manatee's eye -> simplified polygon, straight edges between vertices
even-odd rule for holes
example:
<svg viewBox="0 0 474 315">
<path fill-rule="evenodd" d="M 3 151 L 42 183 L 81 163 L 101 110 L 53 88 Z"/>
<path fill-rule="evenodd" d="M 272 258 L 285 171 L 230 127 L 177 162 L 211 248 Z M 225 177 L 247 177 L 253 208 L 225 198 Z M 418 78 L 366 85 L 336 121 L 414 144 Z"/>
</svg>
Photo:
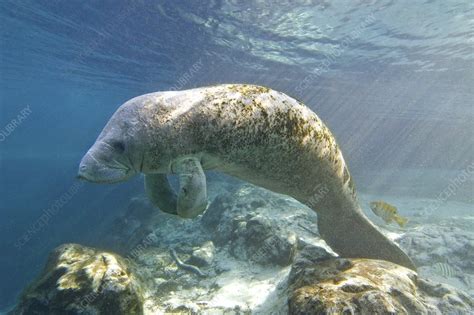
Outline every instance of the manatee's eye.
<svg viewBox="0 0 474 315">
<path fill-rule="evenodd" d="M 112 141 L 110 145 L 119 153 L 121 153 L 125 151 L 125 146 L 123 142 L 121 141 Z"/>
</svg>

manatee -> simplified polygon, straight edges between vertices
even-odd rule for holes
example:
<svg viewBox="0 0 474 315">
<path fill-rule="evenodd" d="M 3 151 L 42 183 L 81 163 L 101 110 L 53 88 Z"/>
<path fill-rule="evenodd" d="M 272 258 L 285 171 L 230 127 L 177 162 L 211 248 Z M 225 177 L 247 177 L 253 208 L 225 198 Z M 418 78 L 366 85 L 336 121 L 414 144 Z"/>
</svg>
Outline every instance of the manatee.
<svg viewBox="0 0 474 315">
<path fill-rule="evenodd" d="M 290 196 L 317 212 L 319 233 L 332 249 L 342 257 L 383 259 L 415 270 L 413 262 L 397 245 L 382 234 L 362 212 L 357 199 L 354 185 L 346 163 L 333 135 L 316 114 L 300 102 L 283 93 L 265 87 L 245 84 L 225 84 L 179 91 L 169 91 L 146 94 L 131 99 L 118 108 L 80 163 L 78 177 L 95 183 L 115 183 L 124 181 L 141 172 L 145 177 L 145 190 L 152 203 L 165 212 L 186 218 L 193 218 L 205 211 L 207 204 L 205 169 L 219 171 L 275 192 Z M 175 192 L 166 177 L 173 173 L 179 177 L 179 192 Z"/>
</svg>

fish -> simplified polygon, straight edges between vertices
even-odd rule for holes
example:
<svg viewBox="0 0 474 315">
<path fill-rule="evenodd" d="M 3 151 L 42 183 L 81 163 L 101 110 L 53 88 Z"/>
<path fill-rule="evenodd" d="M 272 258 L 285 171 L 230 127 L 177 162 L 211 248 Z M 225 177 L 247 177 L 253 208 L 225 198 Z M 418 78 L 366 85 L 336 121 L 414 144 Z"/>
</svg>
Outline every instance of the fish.
<svg viewBox="0 0 474 315">
<path fill-rule="evenodd" d="M 378 216 L 384 220 L 386 224 L 388 224 L 394 221 L 401 227 L 404 227 L 405 225 L 408 221 L 408 219 L 404 217 L 399 215 L 396 207 L 387 203 L 383 201 L 372 201 L 374 202 L 370 202 L 370 207 L 373 212 Z"/>
<path fill-rule="evenodd" d="M 431 266 L 438 275 L 445 277 L 455 277 L 459 276 L 459 271 L 453 267 L 449 264 L 447 263 L 439 262 L 437 263 L 436 263 Z"/>
</svg>

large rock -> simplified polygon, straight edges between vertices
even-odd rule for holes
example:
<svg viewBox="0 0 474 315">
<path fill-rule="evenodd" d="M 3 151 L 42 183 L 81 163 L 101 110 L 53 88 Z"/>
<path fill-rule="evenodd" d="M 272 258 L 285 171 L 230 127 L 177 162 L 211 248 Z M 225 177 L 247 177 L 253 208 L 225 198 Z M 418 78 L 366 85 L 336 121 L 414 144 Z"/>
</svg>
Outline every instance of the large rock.
<svg viewBox="0 0 474 315">
<path fill-rule="evenodd" d="M 287 202 L 288 197 L 276 194 L 262 188 L 249 184 L 242 184 L 232 191 L 218 195 L 209 206 L 202 218 L 201 222 L 212 234 L 215 245 L 223 245 L 232 239 L 236 221 L 246 220 L 258 214 L 262 214 L 266 216 L 272 215 L 280 223 L 285 216 L 306 213 L 300 210 L 303 206 L 295 201 L 291 203 Z M 299 207 L 299 211 L 295 211 L 295 204 Z"/>
<path fill-rule="evenodd" d="M 295 230 L 300 228 L 297 223 L 304 227 L 316 219 L 310 216 L 312 212 L 297 202 L 285 196 L 279 195 L 249 184 L 244 184 L 231 192 L 217 196 L 211 204 L 202 218 L 202 223 L 211 234 L 212 239 L 217 246 L 229 245 L 230 253 L 235 257 L 242 260 L 250 260 L 262 264 L 274 264 L 284 266 L 291 264 L 297 245 L 295 233 L 291 232 L 289 228 Z M 312 232 L 317 233 L 316 227 Z"/>
<path fill-rule="evenodd" d="M 204 214 L 201 220 L 203 224 L 212 234 L 213 240 L 216 245 L 224 245 L 232 239 L 235 218 L 241 218 L 245 219 L 246 216 L 250 215 L 257 205 L 253 208 L 250 202 L 244 202 L 234 194 L 224 193 L 225 194 L 218 195 L 210 205 Z"/>
<path fill-rule="evenodd" d="M 309 243 L 299 238 L 298 243 L 298 250 L 293 262 L 292 267 L 292 277 L 299 276 L 298 272 L 305 272 L 305 267 L 313 263 L 337 257 L 329 251 L 329 247 L 321 241 L 319 244 Z"/>
<path fill-rule="evenodd" d="M 131 271 L 124 259 L 117 255 L 74 244 L 66 244 L 57 248 L 51 253 L 46 266 L 39 278 L 24 292 L 13 314 L 130 314 L 143 314 L 143 300 L 140 283 Z"/>
<path fill-rule="evenodd" d="M 451 287 L 420 279 L 416 273 L 408 269 L 389 262 L 376 260 L 334 258 L 313 262 L 302 263 L 293 266 L 289 279 L 290 294 L 289 299 L 289 314 L 469 314 L 473 312 L 474 302 L 468 295 Z"/>
<path fill-rule="evenodd" d="M 272 225 L 268 219 L 262 216 L 258 215 L 247 220 L 236 221 L 233 231 L 233 236 L 230 248 L 232 254 L 239 259 L 250 260 L 262 264 L 274 264 L 284 266 L 291 264 L 297 247 L 297 240 L 295 234 L 288 232 L 277 226 Z"/>
</svg>

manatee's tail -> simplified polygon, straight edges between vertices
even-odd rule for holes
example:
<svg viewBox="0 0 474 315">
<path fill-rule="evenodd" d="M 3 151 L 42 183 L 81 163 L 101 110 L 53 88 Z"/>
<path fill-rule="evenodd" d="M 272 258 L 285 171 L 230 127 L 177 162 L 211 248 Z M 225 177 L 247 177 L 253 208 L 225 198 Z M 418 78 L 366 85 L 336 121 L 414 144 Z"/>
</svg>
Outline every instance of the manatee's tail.
<svg viewBox="0 0 474 315">
<path fill-rule="evenodd" d="M 403 266 L 416 271 L 416 267 L 412 261 L 394 242 L 390 240 L 379 231 L 359 209 L 355 211 L 342 211 L 338 214 L 329 212 L 325 213 L 318 213 L 318 226 L 320 234 L 329 246 L 338 254 L 342 257 L 349 258 L 366 258 L 386 260 Z"/>
</svg>

